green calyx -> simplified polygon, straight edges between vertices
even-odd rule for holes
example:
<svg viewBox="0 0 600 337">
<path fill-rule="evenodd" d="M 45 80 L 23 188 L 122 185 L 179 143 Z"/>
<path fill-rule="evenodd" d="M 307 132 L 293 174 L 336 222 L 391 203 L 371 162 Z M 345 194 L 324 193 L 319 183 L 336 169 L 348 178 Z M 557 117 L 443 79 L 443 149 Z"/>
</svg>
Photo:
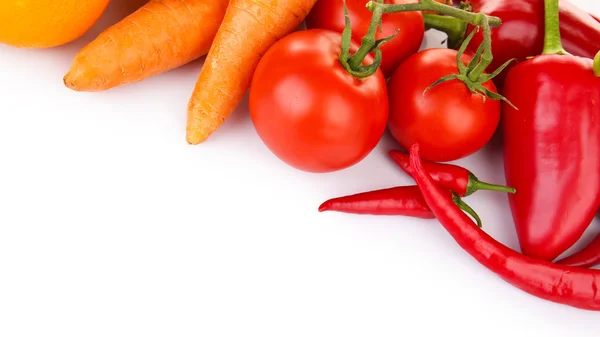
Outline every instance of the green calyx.
<svg viewBox="0 0 600 337">
<path fill-rule="evenodd" d="M 494 100 L 501 100 L 509 104 L 515 109 L 517 109 L 514 105 L 503 96 L 484 87 L 483 84 L 491 80 L 500 74 L 514 59 L 512 59 L 506 62 L 491 74 L 485 74 L 484 71 L 493 59 L 491 55 L 491 49 L 486 49 L 488 42 L 484 41 L 478 48 L 474 56 L 467 66 L 461 59 L 468 45 L 471 41 L 478 29 L 473 29 L 472 31 L 463 42 L 457 53 L 457 63 L 459 71 L 458 74 L 447 75 L 441 78 L 425 89 L 424 95 L 431 89 L 440 84 L 453 80 L 459 80 L 465 84 L 471 93 L 483 96 L 484 103 L 488 97 Z M 485 39 L 490 39 L 489 32 L 489 25 L 484 24 L 484 30 L 486 30 Z"/>
<path fill-rule="evenodd" d="M 473 174 L 469 172 L 468 179 L 468 183 L 466 188 L 466 192 L 464 196 L 468 196 L 478 191 L 483 190 L 500 192 L 504 192 L 514 194 L 516 193 L 516 189 L 507 186 L 501 185 L 492 184 L 481 181 Z"/>
<path fill-rule="evenodd" d="M 482 222 L 480 218 L 476 212 L 467 204 L 454 192 L 452 192 L 452 201 L 462 210 L 471 216 L 476 222 L 478 227 L 482 229 Z"/>
</svg>

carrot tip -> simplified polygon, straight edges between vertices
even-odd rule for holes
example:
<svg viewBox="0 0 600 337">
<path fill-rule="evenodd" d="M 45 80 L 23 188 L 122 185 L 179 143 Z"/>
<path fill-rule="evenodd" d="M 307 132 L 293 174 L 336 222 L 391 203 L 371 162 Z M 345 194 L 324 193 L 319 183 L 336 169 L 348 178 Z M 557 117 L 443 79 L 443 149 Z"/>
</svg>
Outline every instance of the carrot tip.
<svg viewBox="0 0 600 337">
<path fill-rule="evenodd" d="M 81 88 L 76 84 L 76 80 L 73 76 L 71 72 L 68 72 L 63 78 L 63 82 L 66 87 L 72 90 L 77 91 L 81 91 Z"/>
<path fill-rule="evenodd" d="M 197 145 L 205 141 L 207 137 L 203 137 L 198 134 L 199 133 L 193 132 L 189 132 L 187 136 L 186 135 L 186 140 L 189 145 Z"/>
<path fill-rule="evenodd" d="M 68 80 L 69 76 L 69 74 L 68 74 L 63 77 L 63 82 L 66 87 L 71 88 L 72 84 L 72 83 L 73 82 Z"/>
</svg>

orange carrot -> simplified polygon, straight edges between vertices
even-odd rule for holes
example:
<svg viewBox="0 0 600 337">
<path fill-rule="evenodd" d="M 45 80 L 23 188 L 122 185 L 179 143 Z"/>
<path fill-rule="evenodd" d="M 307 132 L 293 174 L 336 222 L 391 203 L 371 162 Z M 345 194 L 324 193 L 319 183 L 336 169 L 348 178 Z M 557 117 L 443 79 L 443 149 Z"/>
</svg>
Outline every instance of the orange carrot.
<svg viewBox="0 0 600 337">
<path fill-rule="evenodd" d="M 315 4 L 316 0 L 231 0 L 222 23 L 212 45 L 198 79 L 188 106 L 187 131 L 186 139 L 189 144 L 198 144 L 204 141 L 221 126 L 241 101 L 250 84 L 252 77 L 261 57 L 277 40 L 294 31 L 298 27 Z"/>
<path fill-rule="evenodd" d="M 225 13 L 229 0 L 151 0 L 147 4 L 106 30 L 77 54 L 69 71 L 64 78 L 64 82 L 67 87 L 76 91 L 103 91 L 118 86 L 139 81 L 186 64 L 206 54 L 210 47 Z"/>
</svg>

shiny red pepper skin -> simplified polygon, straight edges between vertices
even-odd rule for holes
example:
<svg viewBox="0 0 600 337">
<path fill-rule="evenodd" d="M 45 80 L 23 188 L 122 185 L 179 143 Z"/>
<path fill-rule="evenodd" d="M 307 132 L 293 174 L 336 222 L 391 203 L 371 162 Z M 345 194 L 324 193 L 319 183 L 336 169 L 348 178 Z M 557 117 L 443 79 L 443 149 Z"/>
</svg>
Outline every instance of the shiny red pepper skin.
<svg viewBox="0 0 600 337">
<path fill-rule="evenodd" d="M 346 213 L 375 215 L 406 216 L 427 219 L 431 219 L 435 218 L 423 198 L 418 187 L 414 186 L 402 186 L 350 195 L 336 198 L 325 201 L 319 208 L 319 212 L 330 211 L 334 211 Z M 451 193 L 447 194 L 451 197 Z"/>
<path fill-rule="evenodd" d="M 457 165 L 427 161 L 423 161 L 424 166 L 435 181 L 446 188 L 454 192 L 461 197 L 470 195 L 479 190 L 488 190 L 504 192 L 515 193 L 515 189 L 505 186 L 495 185 L 480 181 L 473 173 L 466 169 Z M 410 162 L 410 156 L 403 152 L 396 150 L 392 150 L 388 152 L 392 159 L 409 177 L 412 173 Z"/>
<path fill-rule="evenodd" d="M 503 103 L 504 158 L 506 182 L 517 190 L 517 194 L 509 194 L 509 203 L 514 220 L 522 252 L 527 255 L 549 261 L 553 260 L 576 243 L 590 224 L 600 203 L 600 79 L 594 76 L 591 59 L 565 55 L 541 55 L 516 65 L 507 75 L 503 95 L 519 109 L 513 109 L 510 105 Z"/>
<path fill-rule="evenodd" d="M 329 211 L 333 211 L 356 214 L 400 216 L 405 216 L 426 219 L 434 219 L 435 217 L 424 200 L 421 194 L 418 186 L 402 186 L 354 194 L 328 200 L 319 207 L 319 212 Z M 456 193 L 446 189 L 445 193 L 456 203 L 458 207 L 466 212 L 476 220 L 478 226 L 482 226 L 481 220 L 477 213 L 459 197 Z"/>
<path fill-rule="evenodd" d="M 414 178 L 425 200 L 436 217 L 461 248 L 468 253 L 481 264 L 510 284 L 534 296 L 550 301 L 586 310 L 600 311 L 600 271 L 565 266 L 523 255 L 513 250 L 496 240 L 479 228 L 475 224 L 466 214 L 462 212 L 433 179 L 428 175 L 419 158 L 418 145 L 411 147 L 411 163 L 414 174 Z"/>
<path fill-rule="evenodd" d="M 587 246 L 571 255 L 567 257 L 556 262 L 556 263 L 569 266 L 575 267 L 586 268 L 593 267 L 600 264 L 600 234 L 598 234 Z"/>
<path fill-rule="evenodd" d="M 503 22 L 501 26 L 492 29 L 492 46 L 494 58 L 492 63 L 486 72 L 491 73 L 504 63 L 514 58 L 519 62 L 526 60 L 526 58 L 538 55 L 542 53 L 544 41 L 544 0 L 468 0 L 475 12 L 499 17 Z M 574 5 L 567 0 L 560 0 L 560 30 L 564 48 L 574 55 L 591 58 L 600 50 L 600 23 L 590 14 Z M 479 31 L 471 42 L 468 49 L 473 55 L 483 40 L 483 32 Z M 503 87 L 503 83 L 509 67 L 498 76 L 493 79 L 499 90 Z M 510 68 L 517 63 L 512 62 Z"/>
</svg>

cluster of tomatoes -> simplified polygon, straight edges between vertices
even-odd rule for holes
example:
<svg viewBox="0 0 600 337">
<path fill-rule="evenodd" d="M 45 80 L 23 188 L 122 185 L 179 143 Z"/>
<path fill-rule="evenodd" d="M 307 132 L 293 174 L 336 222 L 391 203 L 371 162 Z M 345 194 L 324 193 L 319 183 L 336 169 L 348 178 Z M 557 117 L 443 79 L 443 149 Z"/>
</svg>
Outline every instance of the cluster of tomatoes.
<svg viewBox="0 0 600 337">
<path fill-rule="evenodd" d="M 419 51 L 425 32 L 422 12 L 408 12 L 383 14 L 382 28 L 377 34 L 378 39 L 398 33 L 393 39 L 381 46 L 382 64 L 373 75 L 360 79 L 351 75 L 340 63 L 342 32 L 345 26 L 344 2 L 336 0 L 319 0 L 306 19 L 307 29 L 292 33 L 275 43 L 262 58 L 254 75 L 250 90 L 249 107 L 253 124 L 262 141 L 275 155 L 290 166 L 309 172 L 330 172 L 350 167 L 363 159 L 377 146 L 387 127 L 400 146 L 408 150 L 413 143 L 419 143 L 423 160 L 451 161 L 470 155 L 482 148 L 492 138 L 500 119 L 500 103 L 472 92 L 462 81 L 449 81 L 425 90 L 442 77 L 458 73 L 457 51 L 445 48 L 433 48 Z M 345 4 L 352 26 L 352 51 L 356 51 L 371 22 L 372 14 L 361 0 L 346 0 Z M 491 81 L 485 85 L 488 90 L 497 91 Z M 374 60 L 371 54 L 364 61 L 365 66 Z M 465 55 L 461 58 L 466 64 L 471 58 Z M 403 3 L 403 0 L 396 0 L 392 3 Z"/>
</svg>

